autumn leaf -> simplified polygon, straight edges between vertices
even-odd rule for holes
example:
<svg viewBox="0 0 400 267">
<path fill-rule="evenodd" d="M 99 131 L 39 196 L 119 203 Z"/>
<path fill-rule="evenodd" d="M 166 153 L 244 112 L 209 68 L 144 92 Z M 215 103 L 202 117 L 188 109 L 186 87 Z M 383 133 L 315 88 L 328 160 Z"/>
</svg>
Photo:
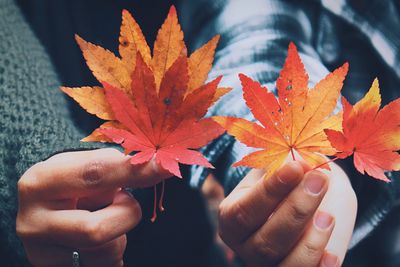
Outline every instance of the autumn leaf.
<svg viewBox="0 0 400 267">
<path fill-rule="evenodd" d="M 204 83 L 211 68 L 216 47 L 219 39 L 218 35 L 187 57 L 186 47 L 183 40 L 183 33 L 180 26 L 175 8 L 172 6 L 158 33 L 154 46 L 153 57 L 141 29 L 133 17 L 127 10 L 123 10 L 119 41 L 119 57 L 108 50 L 84 40 L 76 35 L 77 42 L 81 49 L 87 64 L 103 87 L 98 86 L 90 87 L 86 86 L 77 88 L 61 87 L 62 91 L 79 103 L 88 112 L 107 121 L 82 140 L 86 142 L 112 142 L 120 144 L 125 147 L 126 153 L 137 152 L 132 159 L 132 164 L 140 164 L 154 157 L 160 166 L 177 176 L 181 176 L 178 163 L 202 165 L 212 167 L 199 152 L 193 150 L 201 147 L 223 132 L 222 128 L 210 119 L 202 119 L 209 107 L 222 96 L 231 90 L 228 88 L 218 88 L 219 78 L 207 84 Z"/>
<path fill-rule="evenodd" d="M 121 90 L 106 83 L 104 85 L 107 100 L 117 121 L 124 125 L 127 129 L 102 128 L 98 130 L 114 142 L 122 145 L 127 153 L 138 151 L 131 159 L 131 164 L 140 164 L 154 157 L 157 163 L 163 168 L 176 176 L 181 177 L 178 163 L 202 165 L 208 167 L 213 167 L 199 152 L 193 150 L 206 144 L 223 133 L 223 129 L 209 118 L 202 119 L 213 100 L 220 78 L 210 82 L 203 87 L 191 93 L 185 98 L 188 80 L 187 60 L 186 55 L 181 55 L 166 73 L 162 80 L 159 93 L 156 88 L 154 74 L 150 68 L 143 60 L 140 54 L 138 54 L 135 70 L 132 77 L 132 93 L 134 97 L 135 103 Z"/>
<path fill-rule="evenodd" d="M 215 117 L 214 120 L 224 127 L 228 132 L 241 142 L 248 146 L 261 149 L 246 156 L 234 165 L 265 169 L 267 177 L 276 171 L 290 154 L 293 156 L 298 153 L 310 166 L 314 167 L 322 164 L 327 161 L 323 155 L 335 155 L 335 150 L 330 144 L 323 129 L 332 129 L 339 130 L 341 126 L 341 113 L 332 116 L 348 69 L 347 63 L 328 75 L 311 89 L 308 88 L 308 77 L 295 46 L 292 42 L 288 50 L 288 54 L 284 66 L 276 83 L 278 91 L 278 99 L 267 88 L 263 87 L 257 82 L 242 74 L 239 75 L 243 89 L 243 96 L 254 117 L 259 122 L 251 122 L 243 119 L 231 117 Z M 327 164 L 321 166 L 327 168 Z"/>
<path fill-rule="evenodd" d="M 400 170 L 400 156 L 398 152 L 400 149 L 400 98 L 388 104 L 380 110 L 381 102 L 378 80 L 376 79 L 373 83 L 368 93 L 357 103 L 353 107 L 343 96 L 342 100 L 343 108 L 343 131 L 325 130 L 329 141 L 337 151 L 336 157 L 342 159 L 346 158 L 353 155 L 355 168 L 362 174 L 366 172 L 371 176 L 387 182 L 389 181 L 383 171 L 396 171 Z"/>
<path fill-rule="evenodd" d="M 223 133 L 224 129 L 210 118 L 203 118 L 210 106 L 232 89 L 225 87 L 218 88 L 221 77 L 205 84 L 214 59 L 215 50 L 219 39 L 218 35 L 188 56 L 175 7 L 172 6 L 157 35 L 152 55 L 141 29 L 133 17 L 127 10 L 123 10 L 118 49 L 120 57 L 115 55 L 111 51 L 86 41 L 76 34 L 76 40 L 91 71 L 102 86 L 87 86 L 75 88 L 61 87 L 62 91 L 72 98 L 88 112 L 106 121 L 89 135 L 81 140 L 85 142 L 108 142 L 120 144 L 125 150 L 126 154 L 136 152 L 131 158 L 131 164 L 142 164 L 153 159 L 163 169 L 176 176 L 181 177 L 179 164 L 196 164 L 211 168 L 212 166 L 197 149 L 203 146 Z M 156 207 L 155 205 L 152 221 L 156 219 Z M 161 199 L 159 206 L 163 211 Z"/>
</svg>

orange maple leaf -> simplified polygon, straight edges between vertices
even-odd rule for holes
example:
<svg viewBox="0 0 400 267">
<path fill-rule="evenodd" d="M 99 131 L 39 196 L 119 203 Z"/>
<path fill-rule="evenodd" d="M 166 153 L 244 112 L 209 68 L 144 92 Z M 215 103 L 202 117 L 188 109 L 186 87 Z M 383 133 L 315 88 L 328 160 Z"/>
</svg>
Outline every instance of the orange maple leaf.
<svg viewBox="0 0 400 267">
<path fill-rule="evenodd" d="M 160 167 L 180 178 L 179 163 L 188 164 L 198 164 L 208 167 L 212 166 L 197 149 L 223 133 L 224 129 L 210 118 L 203 118 L 210 106 L 222 96 L 231 90 L 228 88 L 217 88 L 221 77 L 204 84 L 211 69 L 215 51 L 219 39 L 218 35 L 187 57 L 187 52 L 175 7 L 172 6 L 165 21 L 158 32 L 154 45 L 153 56 L 140 28 L 130 13 L 125 9 L 122 13 L 122 21 L 119 40 L 119 57 L 108 50 L 84 40 L 76 34 L 76 40 L 90 69 L 102 86 L 72 88 L 61 87 L 62 91 L 71 97 L 88 112 L 106 121 L 90 135 L 81 140 L 88 142 L 110 142 L 121 144 L 127 154 L 136 151 L 130 160 L 131 164 L 141 164 L 153 159 Z M 156 218 L 155 208 L 152 221 Z"/>
<path fill-rule="evenodd" d="M 354 164 L 357 170 L 363 174 L 366 172 L 371 176 L 387 182 L 389 181 L 383 171 L 396 171 L 400 170 L 400 156 L 398 152 L 400 149 L 400 99 L 391 102 L 380 110 L 381 100 L 378 81 L 376 78 L 368 93 L 358 102 L 353 107 L 343 96 L 342 100 L 343 108 L 343 131 L 325 130 L 328 138 L 333 147 L 337 149 L 336 157 L 342 159 L 354 155 Z"/>
<path fill-rule="evenodd" d="M 336 152 L 327 139 L 323 129 L 341 130 L 341 114 L 331 115 L 337 103 L 343 83 L 348 70 L 347 63 L 328 75 L 312 89 L 308 90 L 308 77 L 294 44 L 290 43 L 288 53 L 284 66 L 276 83 L 278 91 L 278 99 L 267 88 L 263 87 L 257 82 L 242 74 L 239 75 L 243 89 L 243 96 L 247 105 L 259 123 L 248 121 L 240 118 L 228 117 L 217 117 L 213 118 L 232 135 L 247 146 L 261 149 L 246 156 L 234 165 L 265 169 L 267 178 L 280 167 L 290 152 L 294 159 L 295 151 L 310 165 L 314 167 L 322 164 L 323 168 L 328 168 L 324 155 L 332 155 Z"/>
<path fill-rule="evenodd" d="M 218 35 L 186 58 L 186 47 L 183 40 L 183 35 L 174 5 L 172 6 L 165 21 L 159 31 L 154 46 L 153 57 L 139 26 L 128 11 L 123 10 L 119 42 L 119 53 L 121 57 L 117 57 L 110 51 L 85 41 L 77 35 L 76 38 L 89 68 L 97 79 L 103 86 L 73 88 L 61 87 L 62 91 L 74 99 L 88 112 L 104 120 L 109 120 L 81 141 L 93 141 L 121 143 L 126 149 L 126 153 L 141 151 L 132 158 L 132 164 L 142 163 L 155 156 L 158 163 L 165 169 L 177 176 L 181 176 L 178 163 L 210 165 L 197 151 L 189 150 L 201 147 L 222 133 L 222 129 L 210 119 L 201 119 L 205 114 L 209 106 L 230 90 L 230 88 L 217 88 L 219 78 L 208 84 L 203 86 L 211 67 L 219 37 Z M 135 135 L 144 146 L 135 146 L 131 143 Z M 138 114 L 138 118 L 125 119 Z"/>
</svg>

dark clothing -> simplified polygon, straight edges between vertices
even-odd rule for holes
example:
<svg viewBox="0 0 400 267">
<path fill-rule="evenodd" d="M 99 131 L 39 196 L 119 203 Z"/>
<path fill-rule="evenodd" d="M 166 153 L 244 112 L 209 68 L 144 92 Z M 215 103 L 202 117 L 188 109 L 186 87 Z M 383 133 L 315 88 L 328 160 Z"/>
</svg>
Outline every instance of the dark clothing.
<svg viewBox="0 0 400 267">
<path fill-rule="evenodd" d="M 350 70 L 343 92 L 353 103 L 365 93 L 375 76 L 379 76 L 385 101 L 399 97 L 399 74 L 400 28 L 398 6 L 391 1 L 323 1 L 219 0 L 200 0 L 180 2 L 180 14 L 187 42 L 191 50 L 204 43 L 214 35 L 220 32 L 221 38 L 210 79 L 220 74 L 224 75 L 223 85 L 234 87 L 234 91 L 216 104 L 209 114 L 226 114 L 251 118 L 250 114 L 240 97 L 241 91 L 237 74 L 243 72 L 274 90 L 273 84 L 283 64 L 289 41 L 296 42 L 313 84 L 322 78 L 326 73 L 346 61 L 350 61 Z M 15 235 L 16 195 L 16 182 L 26 168 L 56 152 L 83 147 L 78 141 L 99 123 L 72 103 L 69 110 L 64 97 L 57 88 L 60 83 L 46 53 L 34 36 L 12 0 L 0 0 L 0 170 L 0 248 L 2 256 L 2 266 L 27 266 L 21 245 Z M 130 1 L 86 1 L 18 0 L 30 23 L 50 54 L 62 84 L 69 86 L 81 86 L 95 83 L 73 39 L 73 33 L 78 33 L 87 40 L 116 51 L 121 9 L 126 8 L 131 11 L 148 35 L 148 43 L 153 43 L 156 31 L 167 13 L 168 1 L 145 1 L 141 4 Z M 128 265 L 139 266 L 207 266 L 206 258 L 210 249 L 212 235 L 200 196 L 186 186 L 173 181 L 168 190 L 176 190 L 166 215 L 155 226 L 144 222 L 130 234 L 127 251 Z M 360 256 L 357 250 L 368 251 L 370 245 L 367 237 L 394 207 L 400 188 L 397 181 L 387 184 L 359 175 L 348 163 L 345 167 L 351 179 L 359 201 L 359 214 L 351 245 L 353 249 L 347 258 L 347 266 L 376 266 L 365 253 Z M 228 167 L 249 151 L 226 135 L 204 148 L 204 153 L 217 167 L 217 175 L 228 194 L 248 170 Z M 383 244 L 384 233 L 378 229 L 375 240 L 381 248 L 392 248 L 386 258 L 389 266 L 396 266 L 397 252 L 389 243 Z M 190 172 L 191 185 L 199 187 L 207 173 L 203 168 L 193 167 Z M 386 224 L 392 226 L 392 237 L 399 229 L 392 215 Z M 151 201 L 144 192 L 142 199 L 144 206 Z M 379 250 L 375 250 L 375 257 L 379 257 Z"/>
</svg>

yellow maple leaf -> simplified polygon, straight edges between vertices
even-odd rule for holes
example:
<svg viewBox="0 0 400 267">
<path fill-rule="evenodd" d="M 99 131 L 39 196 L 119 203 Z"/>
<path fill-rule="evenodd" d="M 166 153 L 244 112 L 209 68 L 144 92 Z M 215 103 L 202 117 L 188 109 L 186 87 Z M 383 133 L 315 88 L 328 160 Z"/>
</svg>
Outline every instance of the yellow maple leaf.
<svg viewBox="0 0 400 267">
<path fill-rule="evenodd" d="M 242 74 L 239 75 L 243 88 L 243 95 L 247 105 L 260 124 L 233 117 L 217 117 L 213 119 L 226 129 L 229 133 L 248 146 L 262 149 L 246 156 L 234 165 L 265 169 L 267 177 L 276 171 L 290 154 L 294 157 L 296 151 L 313 168 L 326 162 L 324 155 L 332 155 L 336 153 L 327 139 L 324 129 L 341 129 L 342 114 L 331 115 L 336 105 L 348 68 L 347 63 L 328 75 L 313 88 L 308 89 L 308 77 L 294 44 L 289 45 L 288 55 L 283 68 L 277 81 L 278 99 L 267 88 L 263 87 L 257 82 Z M 328 168 L 327 164 L 321 167 Z"/>
</svg>

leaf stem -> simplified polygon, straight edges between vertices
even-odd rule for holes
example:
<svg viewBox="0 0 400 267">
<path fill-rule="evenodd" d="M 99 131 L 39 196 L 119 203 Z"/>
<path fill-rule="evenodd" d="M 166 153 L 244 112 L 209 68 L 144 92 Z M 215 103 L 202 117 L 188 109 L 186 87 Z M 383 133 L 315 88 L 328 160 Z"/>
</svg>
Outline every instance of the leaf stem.
<svg viewBox="0 0 400 267">
<path fill-rule="evenodd" d="M 165 209 L 163 205 L 163 203 L 165 192 L 165 182 L 163 179 L 162 183 L 162 187 L 161 194 L 159 201 L 159 208 L 162 213 Z"/>
<path fill-rule="evenodd" d="M 157 185 L 154 185 L 154 199 L 153 214 L 152 219 L 151 217 L 151 222 L 154 223 L 157 218 Z"/>
<path fill-rule="evenodd" d="M 293 149 L 292 147 L 291 150 L 290 149 L 293 161 L 297 161 L 296 160 Z"/>
<path fill-rule="evenodd" d="M 311 170 L 314 170 L 326 164 L 327 164 L 335 161 L 339 158 L 337 157 L 334 158 L 329 160 L 319 165 L 318 165 Z"/>
</svg>

